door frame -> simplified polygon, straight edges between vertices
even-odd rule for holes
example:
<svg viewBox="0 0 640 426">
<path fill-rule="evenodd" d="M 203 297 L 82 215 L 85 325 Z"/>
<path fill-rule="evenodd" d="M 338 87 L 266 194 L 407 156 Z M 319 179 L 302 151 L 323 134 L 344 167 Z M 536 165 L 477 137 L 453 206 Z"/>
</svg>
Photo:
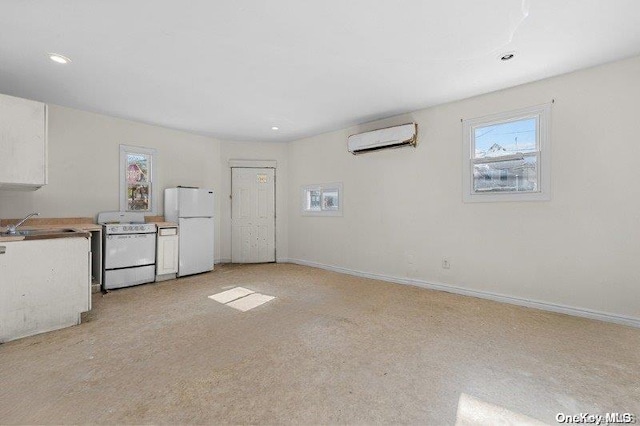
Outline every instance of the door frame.
<svg viewBox="0 0 640 426">
<path fill-rule="evenodd" d="M 261 169 L 268 168 L 274 169 L 274 179 L 273 183 L 274 189 L 274 263 L 278 263 L 277 258 L 277 184 L 277 160 L 246 160 L 230 159 L 228 162 L 230 178 L 230 215 L 229 232 L 230 230 L 230 253 L 231 257 L 230 260 L 232 263 L 233 257 L 233 203 L 232 199 L 233 191 L 233 168 L 259 168 Z"/>
</svg>

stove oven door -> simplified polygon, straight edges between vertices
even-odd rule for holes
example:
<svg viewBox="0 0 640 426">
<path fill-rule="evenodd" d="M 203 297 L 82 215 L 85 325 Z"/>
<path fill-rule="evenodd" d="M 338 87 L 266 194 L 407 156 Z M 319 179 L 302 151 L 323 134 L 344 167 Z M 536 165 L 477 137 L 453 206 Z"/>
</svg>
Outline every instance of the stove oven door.
<svg viewBox="0 0 640 426">
<path fill-rule="evenodd" d="M 107 269 L 122 268 L 155 264 L 156 250 L 156 233 L 149 233 L 147 234 L 106 235 L 105 239 L 104 268 Z"/>
</svg>

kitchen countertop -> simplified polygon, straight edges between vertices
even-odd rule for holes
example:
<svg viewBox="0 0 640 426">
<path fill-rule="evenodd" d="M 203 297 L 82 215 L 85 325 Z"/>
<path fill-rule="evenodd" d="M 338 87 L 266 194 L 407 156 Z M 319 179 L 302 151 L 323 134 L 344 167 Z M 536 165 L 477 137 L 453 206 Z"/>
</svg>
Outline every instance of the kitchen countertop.
<svg viewBox="0 0 640 426">
<path fill-rule="evenodd" d="M 46 230 L 69 229 L 76 229 L 89 232 L 92 231 L 102 231 L 102 226 L 97 224 L 87 223 L 72 223 L 70 224 L 53 224 L 49 225 L 45 224 L 33 225 L 25 226 L 21 226 L 17 229 L 28 230 Z"/>
<path fill-rule="evenodd" d="M 20 241 L 24 240 L 24 236 L 14 235 L 10 236 L 0 236 L 0 243 L 5 242 Z"/>
<path fill-rule="evenodd" d="M 89 232 L 102 231 L 102 226 L 98 224 L 92 223 L 93 218 L 31 218 L 23 225 L 19 227 L 19 230 L 44 230 L 51 231 L 55 230 L 72 229 L 77 232 L 66 232 L 24 236 L 25 235 L 0 235 L 0 243 L 5 242 L 28 240 L 40 239 L 74 237 L 89 237 Z M 167 228 L 178 228 L 178 223 L 162 221 L 149 221 L 146 223 L 152 223 L 156 225 L 158 229 Z M 0 222 L 0 229 L 12 224 L 18 223 L 20 219 L 2 219 Z M 154 219 L 163 217 L 153 217 Z"/>
<path fill-rule="evenodd" d="M 178 226 L 178 224 L 177 223 L 169 222 L 152 222 L 150 223 L 155 223 L 158 228 L 177 228 Z"/>
<path fill-rule="evenodd" d="M 30 217 L 22 226 L 34 226 L 61 227 L 69 227 L 73 225 L 80 226 L 92 226 L 97 227 L 101 225 L 95 225 L 93 217 L 76 217 L 56 218 L 52 218 Z M 19 219 L 0 219 L 0 227 L 5 227 L 8 225 L 17 223 L 22 219 L 18 218 Z"/>
<path fill-rule="evenodd" d="M 145 219 L 146 223 L 155 223 L 158 229 L 165 228 L 175 228 L 179 227 L 177 223 L 169 222 L 165 221 L 165 217 L 163 216 L 145 216 Z"/>
<path fill-rule="evenodd" d="M 92 218 L 33 218 L 28 220 L 25 224 L 19 227 L 18 230 L 43 230 L 50 231 L 68 229 L 72 229 L 76 232 L 68 232 L 52 233 L 36 235 L 0 235 L 0 243 L 4 242 L 57 238 L 90 237 L 90 231 L 102 231 L 102 226 L 90 222 Z M 0 221 L 0 227 L 5 227 L 10 224 L 16 223 L 20 220 L 14 219 L 4 219 Z"/>
<path fill-rule="evenodd" d="M 53 231 L 60 229 L 61 232 L 52 232 L 44 234 L 22 235 L 0 235 L 0 243 L 4 242 L 37 240 L 59 238 L 74 238 L 79 237 L 90 238 L 90 231 L 77 228 L 68 227 L 49 229 L 42 229 L 40 226 L 36 229 L 33 227 L 26 227 L 24 228 L 20 227 L 19 230 L 40 230 Z M 68 229 L 73 229 L 74 232 L 62 232 L 62 231 Z"/>
</svg>

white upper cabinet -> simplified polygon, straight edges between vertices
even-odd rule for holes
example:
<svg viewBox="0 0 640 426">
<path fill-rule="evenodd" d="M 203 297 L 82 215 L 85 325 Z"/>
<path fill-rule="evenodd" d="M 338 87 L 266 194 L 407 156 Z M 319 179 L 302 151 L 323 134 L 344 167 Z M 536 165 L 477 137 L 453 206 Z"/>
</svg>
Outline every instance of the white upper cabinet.
<svg viewBox="0 0 640 426">
<path fill-rule="evenodd" d="M 43 103 L 0 94 L 0 189 L 35 190 L 47 184 L 47 106 Z"/>
</svg>

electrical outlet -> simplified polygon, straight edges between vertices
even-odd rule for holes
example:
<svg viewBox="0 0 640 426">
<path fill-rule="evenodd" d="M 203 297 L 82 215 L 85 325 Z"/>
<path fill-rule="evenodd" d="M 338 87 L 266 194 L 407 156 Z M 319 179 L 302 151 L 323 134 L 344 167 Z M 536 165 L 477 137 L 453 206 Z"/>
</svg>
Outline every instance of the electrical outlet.
<svg viewBox="0 0 640 426">
<path fill-rule="evenodd" d="M 450 260 L 447 258 L 443 258 L 442 263 L 442 268 L 445 269 L 450 269 Z"/>
</svg>

